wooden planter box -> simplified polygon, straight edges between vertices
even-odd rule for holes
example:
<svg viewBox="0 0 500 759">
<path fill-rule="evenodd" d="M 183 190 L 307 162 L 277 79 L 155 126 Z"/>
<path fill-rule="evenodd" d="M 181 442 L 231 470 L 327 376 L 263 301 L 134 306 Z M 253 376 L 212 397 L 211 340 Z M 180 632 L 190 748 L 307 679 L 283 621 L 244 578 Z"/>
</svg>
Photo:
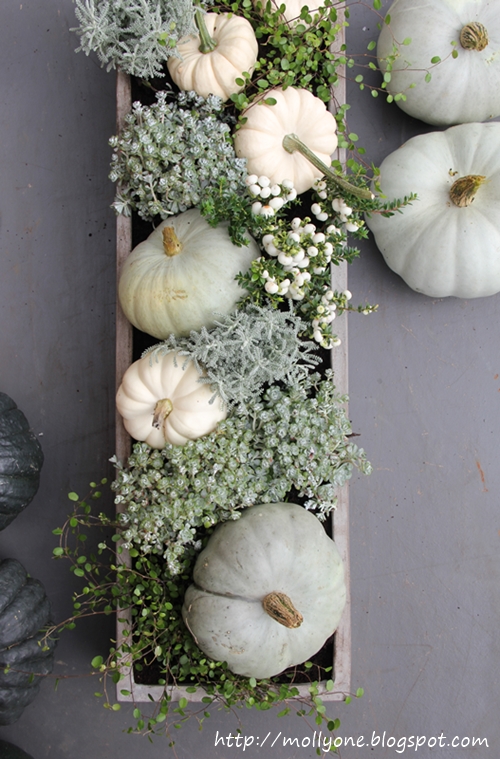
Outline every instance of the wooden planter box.
<svg viewBox="0 0 500 759">
<path fill-rule="evenodd" d="M 347 594 L 347 603 L 339 626 L 334 636 L 333 672 L 329 675 L 334 682 L 334 690 L 327 691 L 325 682 L 319 686 L 323 701 L 342 701 L 350 691 L 351 655 L 350 588 L 348 497 L 348 483 L 338 493 L 338 505 L 332 516 L 332 533 L 344 563 Z M 143 685 L 135 682 L 132 667 L 124 666 L 121 671 L 126 677 L 117 685 L 117 701 L 144 702 L 160 700 L 165 692 L 165 685 Z M 132 362 L 132 328 L 117 302 L 116 329 L 116 388 L 120 385 L 123 375 Z M 331 352 L 331 365 L 335 373 L 335 384 L 340 393 L 347 394 L 348 384 L 347 339 L 347 319 L 345 315 L 338 323 L 337 332 L 342 341 L 342 345 Z M 130 218 L 117 216 L 117 276 L 132 247 L 132 223 Z M 129 77 L 118 71 L 116 92 L 117 104 L 117 132 L 121 129 L 124 117 L 131 109 L 131 89 Z M 131 452 L 131 440 L 123 425 L 121 417 L 116 413 L 116 457 L 124 464 Z M 184 697 L 189 701 L 200 701 L 205 694 L 200 687 L 196 693 L 188 693 L 185 687 L 166 687 L 174 702 Z M 340 267 L 333 267 L 335 289 L 342 290 L 347 289 L 347 264 L 343 263 Z M 346 101 L 344 87 L 336 89 L 332 110 Z M 117 622 L 117 645 L 123 642 L 123 623 Z M 308 685 L 297 685 L 301 694 L 308 694 Z M 132 561 L 125 550 L 121 560 L 130 565 Z M 129 690 L 130 695 L 124 696 L 121 691 Z M 127 619 L 127 612 L 121 612 L 120 616 Z M 344 159 L 339 150 L 338 158 Z"/>
</svg>

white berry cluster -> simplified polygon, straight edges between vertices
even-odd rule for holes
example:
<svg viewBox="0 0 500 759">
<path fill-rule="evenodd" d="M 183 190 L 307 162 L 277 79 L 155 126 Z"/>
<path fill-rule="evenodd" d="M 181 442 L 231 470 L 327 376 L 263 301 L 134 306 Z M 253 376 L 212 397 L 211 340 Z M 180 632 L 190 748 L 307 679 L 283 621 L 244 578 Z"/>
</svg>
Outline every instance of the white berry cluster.
<svg viewBox="0 0 500 759">
<path fill-rule="evenodd" d="M 352 233 L 357 232 L 364 224 L 364 222 L 342 198 L 336 197 L 330 200 L 326 182 L 322 180 L 317 180 L 314 186 L 317 196 L 318 201 L 311 206 L 311 211 L 318 221 L 325 222 L 330 220 L 339 225 L 342 231 Z"/>
<path fill-rule="evenodd" d="M 249 195 L 254 199 L 251 207 L 254 215 L 269 218 L 273 217 L 284 205 L 296 199 L 297 193 L 291 180 L 284 179 L 282 183 L 271 185 L 270 179 L 266 176 L 259 176 L 253 174 L 247 176 L 245 181 L 247 186 Z"/>
<path fill-rule="evenodd" d="M 267 254 L 271 257 L 276 259 L 281 266 L 282 277 L 278 278 L 265 271 L 261 274 L 266 281 L 265 290 L 271 294 L 278 293 L 298 301 L 304 299 L 307 285 L 311 280 L 313 276 L 323 275 L 328 269 L 334 250 L 334 245 L 329 238 L 337 230 L 331 230 L 326 233 L 318 232 L 315 225 L 308 218 L 302 219 L 297 217 L 292 220 L 289 226 L 279 225 L 271 232 L 263 236 L 262 245 Z"/>
</svg>

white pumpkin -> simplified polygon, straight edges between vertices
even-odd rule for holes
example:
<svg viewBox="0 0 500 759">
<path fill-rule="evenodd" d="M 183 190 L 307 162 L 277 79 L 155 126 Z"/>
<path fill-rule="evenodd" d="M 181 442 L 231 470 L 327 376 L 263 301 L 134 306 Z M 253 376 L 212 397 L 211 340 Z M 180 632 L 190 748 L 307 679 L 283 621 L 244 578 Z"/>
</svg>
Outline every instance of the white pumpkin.
<svg viewBox="0 0 500 759">
<path fill-rule="evenodd" d="M 290 152 L 283 146 L 283 140 L 290 135 L 298 137 L 322 163 L 331 166 L 331 156 L 337 147 L 336 122 L 332 114 L 328 111 L 324 102 L 305 89 L 290 87 L 284 90 L 277 88 L 269 91 L 265 96 L 277 100 L 275 106 L 262 103 L 252 105 L 243 114 L 247 121 L 234 133 L 234 145 L 237 156 L 247 158 L 247 173 L 268 176 L 272 184 L 279 183 L 286 179 L 292 181 L 297 193 L 303 193 L 312 187 L 316 179 L 324 175 L 324 171 L 312 164 L 310 160 L 299 152 Z"/>
<path fill-rule="evenodd" d="M 150 447 L 161 449 L 168 443 L 175 445 L 183 445 L 189 440 L 198 438 L 213 431 L 219 422 L 225 418 L 227 412 L 217 399 L 210 403 L 214 394 L 209 385 L 199 383 L 200 375 L 192 361 L 183 369 L 185 358 L 181 357 L 176 361 L 174 351 L 163 355 L 153 356 L 147 354 L 130 366 L 124 375 L 116 397 L 116 405 L 126 429 L 133 439 L 146 442 Z"/>
<path fill-rule="evenodd" d="M 346 600 L 343 565 L 337 547 L 327 535 L 322 525 L 312 513 L 295 504 L 278 503 L 254 506 L 243 511 L 240 519 L 219 525 L 198 557 L 194 570 L 194 583 L 186 592 L 183 608 L 184 621 L 201 650 L 214 660 L 226 661 L 231 671 L 248 677 L 263 678 L 274 676 L 288 667 L 304 662 L 317 652 L 338 626 Z"/>
<path fill-rule="evenodd" d="M 197 11 L 195 16 L 201 36 L 192 36 L 184 38 L 178 43 L 177 48 L 180 58 L 171 55 L 166 65 L 173 80 L 181 90 L 193 91 L 206 98 L 210 94 L 217 95 L 225 101 L 233 94 L 241 91 L 244 86 L 237 85 L 235 80 L 242 77 L 243 72 L 253 73 L 258 53 L 258 44 L 251 23 L 244 18 L 228 14 L 202 13 Z"/>
<path fill-rule="evenodd" d="M 383 194 L 390 200 L 415 192 L 419 199 L 389 219 L 375 213 L 366 220 L 389 267 L 399 274 L 412 289 L 433 297 L 455 296 L 463 298 L 483 297 L 500 292 L 500 122 L 466 124 L 414 137 L 384 159 L 380 167 L 380 183 Z"/>
<path fill-rule="evenodd" d="M 392 56 L 395 43 L 399 48 L 399 54 L 392 66 L 391 77 L 386 89 L 393 95 L 403 91 L 407 99 L 395 101 L 405 112 L 429 124 L 448 125 L 482 121 L 500 115 L 500 1 L 485 0 L 396 0 L 389 9 L 390 23 L 382 25 L 377 48 L 378 65 L 384 73 L 387 68 L 386 56 Z M 431 59 L 438 55 L 442 61 L 434 66 Z M 426 72 L 431 73 L 431 81 L 425 82 Z M 407 38 L 412 38 L 409 45 L 400 44 Z M 456 58 L 451 57 L 454 49 L 459 53 Z"/>
<path fill-rule="evenodd" d="M 166 339 L 170 334 L 185 335 L 204 326 L 208 328 L 214 325 L 215 312 L 225 314 L 232 312 L 245 291 L 233 279 L 240 272 L 246 272 L 254 258 L 259 255 L 259 247 L 251 237 L 248 246 L 237 247 L 231 241 L 225 224 L 213 229 L 195 208 L 160 223 L 147 240 L 138 245 L 126 259 L 120 275 L 118 292 L 120 303 L 128 320 L 141 331 L 160 339 Z"/>
</svg>

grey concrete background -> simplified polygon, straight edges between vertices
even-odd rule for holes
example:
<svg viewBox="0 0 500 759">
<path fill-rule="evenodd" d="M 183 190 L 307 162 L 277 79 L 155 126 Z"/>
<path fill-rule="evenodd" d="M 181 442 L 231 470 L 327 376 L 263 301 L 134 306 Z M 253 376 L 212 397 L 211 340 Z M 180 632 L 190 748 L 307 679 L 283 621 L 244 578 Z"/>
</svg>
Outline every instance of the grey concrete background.
<svg viewBox="0 0 500 759">
<path fill-rule="evenodd" d="M 380 303 L 376 315 L 350 317 L 350 416 L 375 470 L 369 478 L 355 477 L 351 488 L 351 560 L 353 627 L 353 688 L 364 687 L 366 696 L 349 704 L 329 704 L 328 712 L 342 721 L 338 736 L 372 741 L 372 735 L 401 738 L 445 735 L 443 748 L 418 748 L 417 757 L 497 757 L 500 743 L 499 702 L 500 520 L 498 502 L 500 471 L 497 463 L 500 423 L 500 296 L 477 300 L 430 299 L 412 292 L 386 266 L 370 240 L 348 274 L 355 302 Z M 101 69 L 95 59 L 73 52 L 78 40 L 68 30 L 75 24 L 72 0 L 2 0 L 0 21 L 0 389 L 14 398 L 41 439 L 46 459 L 37 498 L 0 536 L 0 558 L 15 557 L 46 586 L 56 620 L 65 618 L 71 608 L 72 577 L 63 564 L 52 561 L 53 528 L 61 524 L 68 511 L 67 491 L 86 492 L 88 481 L 113 473 L 107 461 L 114 447 L 114 216 L 109 207 L 114 191 L 107 178 L 110 153 L 106 139 L 115 132 L 114 75 Z M 12 741 L 39 759 L 60 759 L 174 756 L 166 741 L 125 734 L 133 709 L 125 704 L 119 713 L 109 713 L 93 695 L 100 685 L 87 675 L 89 659 L 105 650 L 113 629 L 109 619 L 83 623 L 61 639 L 57 654 L 58 688 L 50 679 L 17 723 L 0 729 L 0 738 Z M 412 135 L 430 128 L 349 84 L 349 124 L 375 164 Z M 267 746 L 247 748 L 246 757 L 315 757 L 313 748 L 282 747 L 282 738 L 313 735 L 298 718 L 277 719 L 275 713 L 257 714 L 245 711 L 240 714 L 245 736 L 270 736 Z M 212 756 L 227 759 L 242 750 L 214 745 L 215 738 L 237 728 L 235 717 L 215 711 L 200 733 L 194 719 L 176 736 L 178 757 Z M 350 53 L 363 53 L 378 31 L 370 4 L 352 3 L 348 37 Z M 397 751 L 379 745 L 341 749 L 342 757 L 386 759 Z M 489 748 L 451 748 L 452 737 L 488 739 Z M 281 732 L 273 748 L 268 745 Z"/>
</svg>

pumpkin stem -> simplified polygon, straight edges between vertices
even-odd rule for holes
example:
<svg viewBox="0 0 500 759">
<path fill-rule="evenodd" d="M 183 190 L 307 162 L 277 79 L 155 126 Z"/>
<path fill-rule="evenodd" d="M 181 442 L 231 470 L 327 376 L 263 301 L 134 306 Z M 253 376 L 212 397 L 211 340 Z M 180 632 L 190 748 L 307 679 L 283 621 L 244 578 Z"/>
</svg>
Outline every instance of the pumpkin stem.
<svg viewBox="0 0 500 759">
<path fill-rule="evenodd" d="M 463 49 L 481 51 L 488 46 L 489 40 L 487 31 L 484 25 L 479 22 L 470 22 L 463 27 L 460 33 L 460 43 Z"/>
<path fill-rule="evenodd" d="M 486 181 L 486 177 L 482 175 L 467 175 L 456 180 L 450 189 L 449 196 L 453 203 L 459 207 L 467 207 L 474 201 L 476 193 L 479 187 Z"/>
<path fill-rule="evenodd" d="M 195 12 L 195 23 L 199 31 L 200 41 L 199 51 L 204 54 L 212 52 L 217 47 L 217 43 L 209 34 L 204 18 L 204 13 L 198 9 Z"/>
<path fill-rule="evenodd" d="M 180 253 L 182 249 L 182 245 L 177 236 L 173 227 L 167 227 L 169 226 L 163 228 L 162 233 L 163 243 L 163 247 L 165 254 L 169 257 L 174 257 Z"/>
<path fill-rule="evenodd" d="M 163 432 L 165 439 L 166 437 L 164 430 L 165 421 L 173 409 L 173 405 L 169 398 L 158 401 L 155 406 L 152 424 L 156 429 L 160 429 Z"/>
<path fill-rule="evenodd" d="M 295 608 L 291 600 L 286 594 L 279 592 L 271 592 L 265 596 L 262 602 L 263 607 L 267 614 L 273 618 L 277 622 L 290 629 L 299 627 L 303 621 L 303 617 Z"/>
<path fill-rule="evenodd" d="M 287 135 L 283 138 L 282 145 L 285 150 L 291 154 L 296 151 L 300 153 L 321 172 L 330 179 L 342 189 L 361 199 L 373 200 L 374 196 L 369 190 L 357 187 L 341 177 L 340 177 L 308 148 L 297 135 L 292 133 Z"/>
</svg>

